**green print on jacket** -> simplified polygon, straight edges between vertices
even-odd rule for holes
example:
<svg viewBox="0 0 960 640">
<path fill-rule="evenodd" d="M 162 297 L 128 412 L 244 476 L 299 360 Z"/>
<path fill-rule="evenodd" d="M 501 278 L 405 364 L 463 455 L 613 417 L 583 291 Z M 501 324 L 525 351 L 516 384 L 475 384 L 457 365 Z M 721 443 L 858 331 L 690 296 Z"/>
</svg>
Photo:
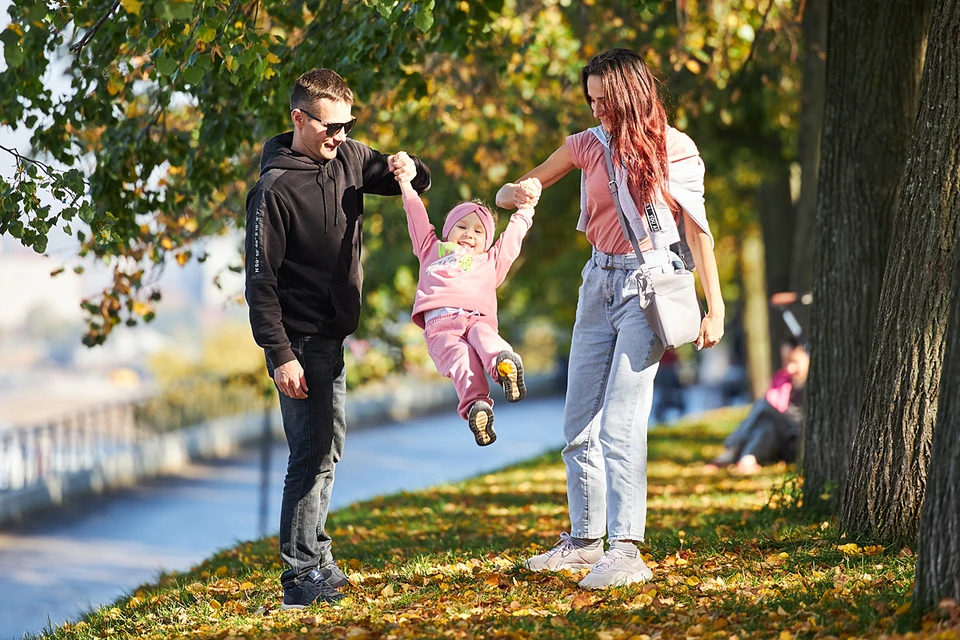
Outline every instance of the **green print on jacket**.
<svg viewBox="0 0 960 640">
<path fill-rule="evenodd" d="M 449 254 L 456 254 L 459 246 L 452 242 L 438 242 L 438 257 L 441 258 Z M 459 257 L 459 266 L 463 272 L 467 272 L 472 271 L 473 255 L 464 254 Z"/>
</svg>

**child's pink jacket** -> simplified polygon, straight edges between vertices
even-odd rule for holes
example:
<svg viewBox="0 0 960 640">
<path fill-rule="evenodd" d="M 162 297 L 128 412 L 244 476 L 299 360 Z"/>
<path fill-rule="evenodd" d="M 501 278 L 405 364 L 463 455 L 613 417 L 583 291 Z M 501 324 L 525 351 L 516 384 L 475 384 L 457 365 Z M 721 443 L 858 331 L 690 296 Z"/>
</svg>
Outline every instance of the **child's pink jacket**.
<svg viewBox="0 0 960 640">
<path fill-rule="evenodd" d="M 467 311 L 476 311 L 496 321 L 497 307 L 496 289 L 504 280 L 512 264 L 520 252 L 522 240 L 532 225 L 534 209 L 519 209 L 513 213 L 506 229 L 487 252 L 475 255 L 467 254 L 457 244 L 441 242 L 438 238 L 421 199 L 414 191 L 403 189 L 402 198 L 413 248 L 420 262 L 419 281 L 411 317 L 417 326 L 424 328 L 423 312 L 444 307 L 462 308 Z"/>
</svg>

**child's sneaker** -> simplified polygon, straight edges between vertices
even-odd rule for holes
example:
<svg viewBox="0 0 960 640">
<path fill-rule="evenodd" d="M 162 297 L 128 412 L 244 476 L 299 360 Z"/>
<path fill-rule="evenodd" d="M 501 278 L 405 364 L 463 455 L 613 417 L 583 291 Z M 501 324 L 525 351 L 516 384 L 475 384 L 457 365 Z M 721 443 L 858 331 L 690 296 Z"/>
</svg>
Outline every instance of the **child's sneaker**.
<svg viewBox="0 0 960 640">
<path fill-rule="evenodd" d="M 579 545 L 569 533 L 563 532 L 557 545 L 544 553 L 532 557 L 525 561 L 524 565 L 528 570 L 537 571 L 552 571 L 586 569 L 591 568 L 596 562 L 604 557 L 604 551 L 602 539 L 598 539 L 588 545 Z"/>
<path fill-rule="evenodd" d="M 511 351 L 502 351 L 496 358 L 496 369 L 498 376 L 498 382 L 502 385 L 506 398 L 510 402 L 517 402 L 525 398 L 526 392 L 524 381 L 522 361 L 519 355 Z"/>
<path fill-rule="evenodd" d="M 481 446 L 491 445 L 495 441 L 497 436 L 493 428 L 494 416 L 492 408 L 488 402 L 480 400 L 473 403 L 468 414 L 468 424 L 475 437 L 476 443 Z"/>
<path fill-rule="evenodd" d="M 580 587 L 588 589 L 603 589 L 615 586 L 646 582 L 652 578 L 652 571 L 646 566 L 635 545 L 628 542 L 614 541 L 605 555 L 593 565 L 590 572 L 578 583 Z"/>
</svg>

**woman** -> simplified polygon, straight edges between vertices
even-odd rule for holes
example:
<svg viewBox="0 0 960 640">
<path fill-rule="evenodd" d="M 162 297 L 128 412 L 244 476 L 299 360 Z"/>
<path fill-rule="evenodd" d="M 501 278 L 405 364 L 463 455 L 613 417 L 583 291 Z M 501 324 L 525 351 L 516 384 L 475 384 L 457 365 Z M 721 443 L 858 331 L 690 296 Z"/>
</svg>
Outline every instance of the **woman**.
<svg viewBox="0 0 960 640">
<path fill-rule="evenodd" d="M 627 195 L 642 213 L 631 225 L 639 238 L 645 270 L 673 269 L 679 257 L 667 248 L 679 239 L 689 265 L 690 254 L 700 274 L 709 310 L 702 320 L 696 348 L 712 348 L 722 337 L 724 313 L 712 240 L 703 207 L 703 164 L 691 138 L 668 126 L 654 77 L 636 52 L 616 48 L 594 57 L 580 74 L 584 97 L 601 125 L 573 135 L 543 163 L 519 179 L 538 178 L 545 189 L 575 168 L 582 169 L 580 230 L 584 230 L 594 250 L 583 271 L 570 353 L 564 426 L 568 500 L 572 529 L 554 548 L 525 562 L 530 570 L 592 569 L 580 583 L 583 588 L 600 588 L 645 581 L 652 578 L 635 545 L 644 540 L 646 513 L 646 436 L 653 395 L 653 382 L 663 349 L 638 306 L 635 273 L 641 268 L 628 240 L 624 237 L 610 190 L 603 146 L 611 148 L 614 166 L 625 169 Z M 516 183 L 507 183 L 497 194 L 498 207 L 514 207 Z M 602 538 L 606 532 L 611 545 L 605 553 Z"/>
</svg>

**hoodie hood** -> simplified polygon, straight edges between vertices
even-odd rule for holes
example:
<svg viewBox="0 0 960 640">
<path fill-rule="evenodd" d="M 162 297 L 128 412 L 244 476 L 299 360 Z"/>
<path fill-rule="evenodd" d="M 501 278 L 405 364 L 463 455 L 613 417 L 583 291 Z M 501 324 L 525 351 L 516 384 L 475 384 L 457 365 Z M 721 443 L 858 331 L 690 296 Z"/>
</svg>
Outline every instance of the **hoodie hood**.
<svg viewBox="0 0 960 640">
<path fill-rule="evenodd" d="M 310 171 L 316 171 L 325 165 L 328 161 L 319 162 L 308 156 L 292 150 L 293 132 L 288 132 L 276 136 L 267 141 L 264 145 L 261 158 L 261 175 L 270 169 L 276 169 Z"/>
</svg>

